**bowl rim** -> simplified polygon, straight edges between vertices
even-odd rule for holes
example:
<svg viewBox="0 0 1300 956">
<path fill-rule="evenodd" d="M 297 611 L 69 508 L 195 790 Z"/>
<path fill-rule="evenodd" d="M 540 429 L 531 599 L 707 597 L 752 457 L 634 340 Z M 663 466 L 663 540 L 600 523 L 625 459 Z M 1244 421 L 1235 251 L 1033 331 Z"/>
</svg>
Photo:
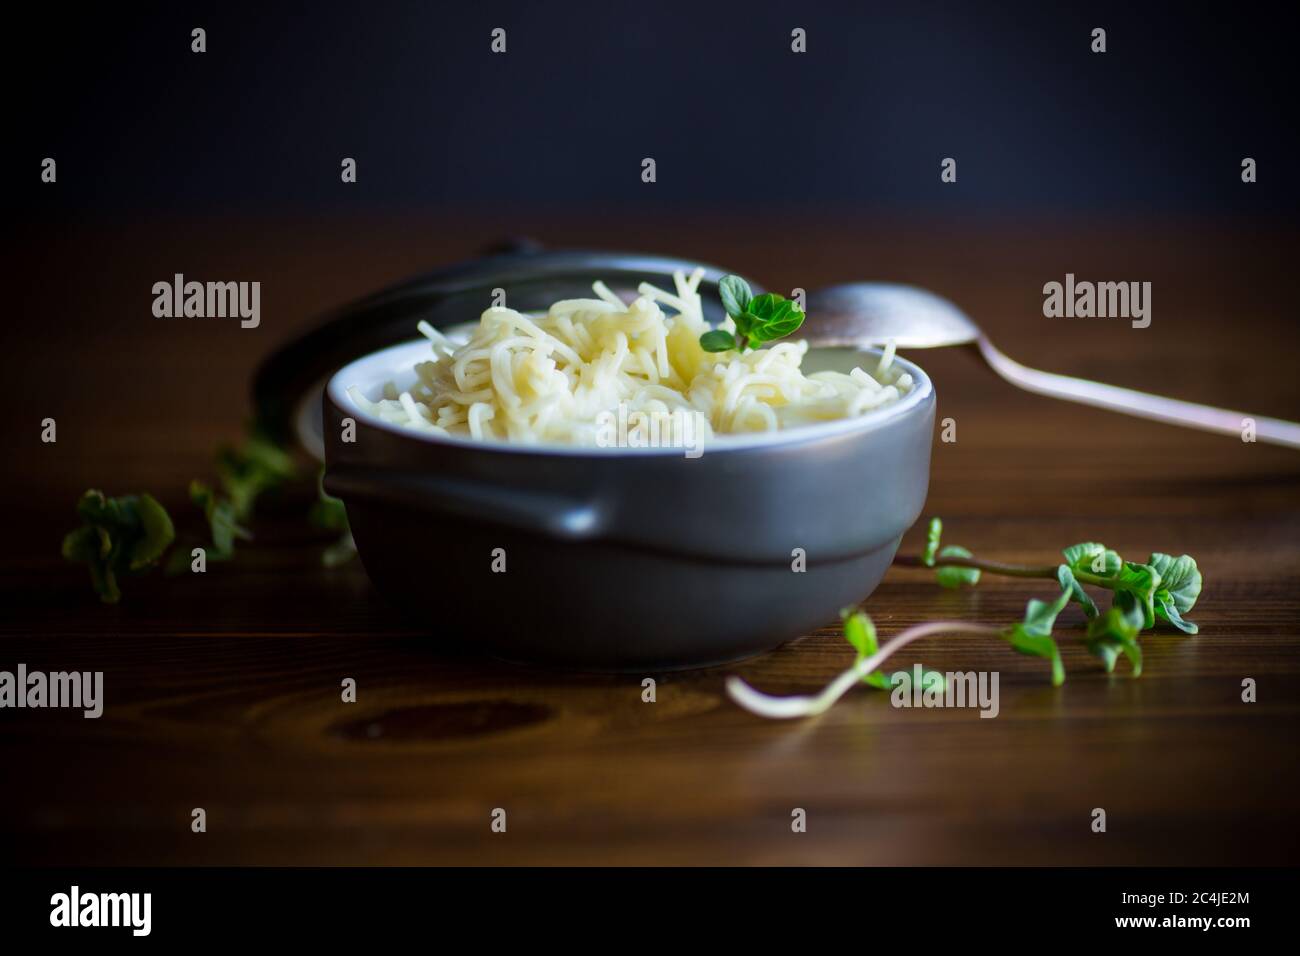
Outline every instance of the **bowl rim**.
<svg viewBox="0 0 1300 956">
<path fill-rule="evenodd" d="M 407 370 L 405 353 L 420 351 L 419 359 L 428 359 L 429 341 L 422 337 L 383 348 L 354 359 L 330 376 L 323 394 L 338 410 L 367 425 L 409 440 L 440 447 L 463 448 L 504 455 L 580 457 L 603 459 L 646 457 L 683 457 L 682 446 L 640 447 L 609 447 L 544 443 L 528 444 L 503 440 L 432 434 L 389 423 L 356 405 L 347 394 L 348 386 L 360 384 L 364 387 L 385 379 L 377 376 L 376 369 L 387 369 L 386 379 Z M 892 362 L 912 375 L 914 387 L 899 400 L 855 417 L 818 422 L 778 431 L 716 435 L 702 445 L 702 454 L 787 447 L 870 431 L 913 413 L 934 399 L 933 383 L 927 373 L 912 361 L 896 354 Z M 884 349 L 872 347 L 835 346 L 825 351 L 847 351 L 880 357 Z"/>
</svg>

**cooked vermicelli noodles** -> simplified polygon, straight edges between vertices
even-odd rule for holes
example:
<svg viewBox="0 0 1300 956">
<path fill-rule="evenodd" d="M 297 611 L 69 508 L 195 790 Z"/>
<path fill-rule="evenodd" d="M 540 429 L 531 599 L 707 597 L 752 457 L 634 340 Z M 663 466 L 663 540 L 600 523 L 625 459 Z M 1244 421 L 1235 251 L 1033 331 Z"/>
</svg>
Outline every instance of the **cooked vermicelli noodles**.
<svg viewBox="0 0 1300 956">
<path fill-rule="evenodd" d="M 459 345 L 423 321 L 417 327 L 430 341 L 433 358 L 413 366 L 418 380 L 406 391 L 387 384 L 379 401 L 370 401 L 354 386 L 347 391 L 360 408 L 385 421 L 430 433 L 530 443 L 546 442 L 590 446 L 609 444 L 609 426 L 616 419 L 632 434 L 630 444 L 645 444 L 651 430 L 661 444 L 679 444 L 684 429 L 697 429 L 702 440 L 714 435 L 771 431 L 816 422 L 853 417 L 899 399 L 914 386 L 910 375 L 894 366 L 891 344 L 871 374 L 858 367 L 847 374 L 823 370 L 806 376 L 800 368 L 808 344 L 783 341 L 757 351 L 708 353 L 698 343 L 707 328 L 697 290 L 703 271 L 690 274 L 675 273 L 673 293 L 643 282 L 634 301 L 627 305 L 600 281 L 592 285 L 596 298 L 558 301 L 542 317 L 500 307 L 486 309 L 468 341 Z M 722 327 L 734 331 L 730 317 Z"/>
</svg>

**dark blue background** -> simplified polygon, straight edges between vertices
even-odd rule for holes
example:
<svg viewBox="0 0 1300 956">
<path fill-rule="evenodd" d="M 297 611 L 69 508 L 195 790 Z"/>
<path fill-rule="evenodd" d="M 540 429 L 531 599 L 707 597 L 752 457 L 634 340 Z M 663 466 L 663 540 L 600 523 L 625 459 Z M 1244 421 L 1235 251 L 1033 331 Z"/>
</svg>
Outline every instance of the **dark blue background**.
<svg viewBox="0 0 1300 956">
<path fill-rule="evenodd" d="M 1273 16 L 1252 5 L 857 3 L 470 3 L 360 3 L 261 9 L 222 5 L 27 11 L 8 24 L 7 91 L 15 106 L 6 159 L 19 213 L 36 216 L 309 208 L 324 212 L 531 203 L 734 206 L 761 201 L 888 209 L 1085 213 L 1165 211 L 1288 215 L 1300 208 L 1290 162 L 1296 151 L 1293 38 Z M 59 160 L 58 198 L 38 183 L 41 157 Z M 345 155 L 359 160 L 359 184 L 342 185 L 338 165 Z M 1249 155 L 1259 160 L 1259 184 L 1242 186 L 1239 161 Z M 938 164 L 945 155 L 958 158 L 958 184 L 941 185 Z M 508 29 L 509 53 L 489 52 L 489 32 L 496 25 Z M 649 155 L 659 163 L 655 186 L 640 182 L 640 160 Z M 208 29 L 208 53 L 190 53 L 191 27 Z M 1107 28 L 1109 53 L 1089 52 L 1092 27 Z M 808 54 L 790 53 L 790 29 L 808 30 Z"/>
</svg>

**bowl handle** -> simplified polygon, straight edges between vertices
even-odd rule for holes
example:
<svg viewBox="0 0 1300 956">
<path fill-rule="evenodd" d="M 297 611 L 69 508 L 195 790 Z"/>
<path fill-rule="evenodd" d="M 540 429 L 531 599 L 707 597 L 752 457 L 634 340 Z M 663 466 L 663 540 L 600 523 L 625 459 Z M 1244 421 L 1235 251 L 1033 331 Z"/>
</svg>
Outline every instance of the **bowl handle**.
<svg viewBox="0 0 1300 956">
<path fill-rule="evenodd" d="M 597 504 L 553 494 L 501 488 L 480 483 L 470 483 L 433 475 L 415 475 L 398 472 L 343 466 L 328 470 L 322 484 L 329 494 L 342 498 L 368 498 L 394 506 L 454 515 L 540 534 L 578 541 L 597 538 L 605 528 L 605 514 Z"/>
</svg>

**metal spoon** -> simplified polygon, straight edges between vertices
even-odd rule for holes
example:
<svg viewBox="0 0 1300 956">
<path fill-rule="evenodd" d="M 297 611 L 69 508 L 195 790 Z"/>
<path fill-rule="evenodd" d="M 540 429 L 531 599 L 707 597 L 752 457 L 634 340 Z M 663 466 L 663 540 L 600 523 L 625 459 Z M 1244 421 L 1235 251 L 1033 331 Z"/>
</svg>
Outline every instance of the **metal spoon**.
<svg viewBox="0 0 1300 956">
<path fill-rule="evenodd" d="M 1010 383 L 1031 392 L 1173 424 L 1241 437 L 1248 418 L 1254 421 L 1257 440 L 1300 449 L 1300 424 L 1275 418 L 1232 411 L 1028 368 L 1000 352 L 965 313 L 950 301 L 921 288 L 891 283 L 854 283 L 830 287 L 810 293 L 807 300 L 807 318 L 799 334 L 813 346 L 878 346 L 892 339 L 900 350 L 974 344 L 993 371 Z"/>
</svg>

